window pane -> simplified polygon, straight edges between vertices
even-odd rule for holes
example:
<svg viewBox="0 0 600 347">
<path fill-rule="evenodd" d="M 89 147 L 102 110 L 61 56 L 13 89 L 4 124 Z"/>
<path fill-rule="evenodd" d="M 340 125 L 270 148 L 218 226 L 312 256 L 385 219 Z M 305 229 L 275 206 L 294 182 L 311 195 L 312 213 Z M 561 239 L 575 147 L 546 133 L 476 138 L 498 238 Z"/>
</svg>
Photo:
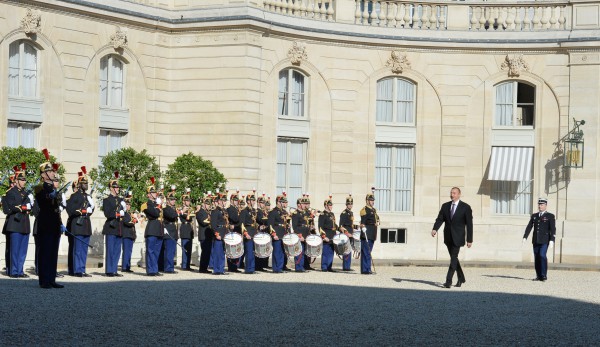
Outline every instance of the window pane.
<svg viewBox="0 0 600 347">
<path fill-rule="evenodd" d="M 36 144 L 36 140 L 35 136 L 36 132 L 36 129 L 38 126 L 31 124 L 22 124 L 21 127 L 21 136 L 20 145 L 21 145 L 26 148 L 33 148 L 37 147 Z"/>
<path fill-rule="evenodd" d="M 287 115 L 288 113 L 287 97 L 288 87 L 288 70 L 284 70 L 279 72 L 279 82 L 278 105 L 278 115 Z"/>
<path fill-rule="evenodd" d="M 527 181 L 520 182 L 506 181 L 493 181 L 492 189 L 492 208 L 494 213 L 499 214 L 530 214 L 532 210 L 531 198 L 532 190 L 531 182 Z"/>
<path fill-rule="evenodd" d="M 23 90 L 22 89 L 23 96 L 32 97 L 36 97 L 37 81 L 37 51 L 31 44 L 24 43 L 23 78 L 22 80 Z"/>
<path fill-rule="evenodd" d="M 513 100 L 514 82 L 507 82 L 496 86 L 496 106 L 495 125 L 508 126 L 513 125 Z"/>
<path fill-rule="evenodd" d="M 393 79 L 386 79 L 377 82 L 377 88 L 376 121 L 387 122 L 392 122 L 393 118 L 393 113 L 392 109 L 393 105 Z"/>
<path fill-rule="evenodd" d="M 383 211 L 390 211 L 391 185 L 391 179 L 392 147 L 377 146 L 376 150 L 376 166 L 375 181 L 377 198 L 375 200 L 377 208 Z"/>
<path fill-rule="evenodd" d="M 19 42 L 13 42 L 9 47 L 9 85 L 8 94 L 12 96 L 19 96 L 19 61 L 20 57 L 19 52 Z"/>
<path fill-rule="evenodd" d="M 8 147 L 12 147 L 14 148 L 19 146 L 19 128 L 18 124 L 13 122 L 9 122 L 8 124 L 7 131 L 7 145 Z"/>
<path fill-rule="evenodd" d="M 396 173 L 395 182 L 395 211 L 403 211 L 407 212 L 412 210 L 413 167 L 413 147 L 396 147 L 396 162 L 397 166 L 395 169 Z"/>
<path fill-rule="evenodd" d="M 301 197 L 304 186 L 305 176 L 305 153 L 306 141 L 280 139 L 277 144 L 277 189 L 279 193 L 285 189 L 288 196 L 288 201 L 293 204 L 297 198 Z"/>
<path fill-rule="evenodd" d="M 414 91 L 415 87 L 414 84 L 406 80 L 398 79 L 397 82 L 397 123 L 413 123 L 414 101 Z"/>
<path fill-rule="evenodd" d="M 108 105 L 108 57 L 106 57 L 101 60 L 100 65 L 100 104 L 104 106 Z"/>
<path fill-rule="evenodd" d="M 109 135 L 109 152 L 110 152 L 121 149 L 121 142 L 123 135 L 123 133 L 119 132 L 110 132 Z"/>
<path fill-rule="evenodd" d="M 98 141 L 99 145 L 98 150 L 99 162 L 101 162 L 101 160 L 107 153 L 108 132 L 103 130 L 100 130 L 99 139 Z"/>
<path fill-rule="evenodd" d="M 111 89 L 111 98 L 110 102 L 112 107 L 122 107 L 123 93 L 123 65 L 116 57 L 111 59 L 112 62 L 110 74 L 111 82 L 110 81 Z"/>
<path fill-rule="evenodd" d="M 304 76 L 297 71 L 293 71 L 292 76 L 293 80 L 292 89 L 292 113 L 291 115 L 300 117 L 304 116 Z"/>
</svg>

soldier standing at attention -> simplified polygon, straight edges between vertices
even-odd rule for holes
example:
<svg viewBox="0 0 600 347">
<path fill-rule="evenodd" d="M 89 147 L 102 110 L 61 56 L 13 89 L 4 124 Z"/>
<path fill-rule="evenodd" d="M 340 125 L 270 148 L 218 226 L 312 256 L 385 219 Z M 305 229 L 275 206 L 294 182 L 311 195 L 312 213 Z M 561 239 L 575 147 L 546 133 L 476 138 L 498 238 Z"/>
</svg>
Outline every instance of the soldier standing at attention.
<svg viewBox="0 0 600 347">
<path fill-rule="evenodd" d="M 242 235 L 240 219 L 239 196 L 239 190 L 231 195 L 230 200 L 230 206 L 226 209 L 229 223 L 229 228 L 228 232 L 234 232 Z M 240 272 L 237 267 L 243 267 L 243 255 L 241 258 L 233 259 L 227 259 L 228 268 L 228 272 Z"/>
<path fill-rule="evenodd" d="M 154 185 L 155 181 L 154 177 L 151 177 L 151 184 L 146 188 L 148 201 L 146 203 L 142 204 L 141 209 L 148 220 L 146 226 L 144 235 L 146 243 L 146 270 L 147 276 L 159 276 L 163 275 L 158 272 L 158 260 L 162 245 L 163 239 L 163 221 L 162 202 Z"/>
<path fill-rule="evenodd" d="M 270 230 L 270 233 L 273 239 L 272 267 L 273 273 L 283 273 L 284 269 L 284 259 L 286 256 L 283 248 L 282 239 L 286 232 L 286 219 L 288 215 L 286 210 L 288 201 L 285 195 L 280 195 L 276 197 L 276 207 L 271 210 L 268 215 L 268 222 Z"/>
<path fill-rule="evenodd" d="M 323 247 L 321 265 L 321 270 L 325 272 L 333 272 L 332 265 L 334 256 L 333 239 L 338 228 L 335 221 L 335 214 L 331 211 L 333 203 L 332 204 L 331 196 L 324 201 L 324 211 L 319 215 L 318 224 L 320 234 L 323 240 Z"/>
<path fill-rule="evenodd" d="M 194 236 L 194 232 L 192 223 L 195 217 L 195 211 L 191 206 L 190 189 L 188 187 L 182 197 L 182 208 L 179 217 L 180 225 L 179 232 L 181 240 L 182 250 L 182 260 L 181 269 L 185 271 L 190 271 L 192 248 Z"/>
<path fill-rule="evenodd" d="M 536 278 L 532 279 L 535 281 L 547 281 L 547 253 L 548 247 L 553 248 L 555 240 L 556 229 L 555 224 L 555 215 L 545 210 L 547 207 L 547 198 L 538 198 L 538 206 L 539 212 L 531 215 L 530 220 L 525 230 L 523 238 L 523 244 L 533 228 L 533 233 L 532 240 L 535 263 Z"/>
<path fill-rule="evenodd" d="M 125 214 L 126 206 L 125 202 L 119 197 L 120 188 L 118 180 L 119 176 L 118 170 L 114 174 L 115 178 L 109 181 L 109 185 L 110 194 L 107 198 L 103 199 L 103 211 L 106 218 L 102 232 L 105 236 L 106 252 L 106 256 L 105 275 L 109 277 L 121 276 L 118 272 L 118 262 L 120 257 L 122 245 L 123 227 L 122 219 Z"/>
<path fill-rule="evenodd" d="M 258 225 L 256 220 L 257 216 L 257 212 L 254 207 L 255 203 L 255 197 L 254 192 L 246 196 L 247 205 L 240 213 L 240 221 L 242 226 L 245 254 L 245 274 L 251 274 L 255 273 L 255 264 L 254 245 L 253 236 L 257 233 Z"/>
<path fill-rule="evenodd" d="M 131 206 L 132 197 L 131 192 L 127 192 L 124 200 L 126 207 L 124 215 L 122 219 L 122 265 L 122 272 L 133 272 L 131 269 L 131 258 L 133 247 L 134 242 L 136 238 L 136 233 L 135 226 L 138 222 L 138 218 L 136 214 L 132 215 L 130 210 Z"/>
<path fill-rule="evenodd" d="M 91 196 L 87 195 L 88 183 L 87 172 L 85 166 L 81 166 L 82 171 L 79 174 L 77 182 L 77 191 L 71 195 L 67 203 L 67 212 L 69 217 L 67 223 L 67 228 L 73 236 L 73 247 L 72 251 L 73 263 L 73 275 L 79 277 L 92 277 L 86 271 L 86 266 L 88 251 L 88 246 L 90 238 L 92 234 L 92 228 L 90 218 L 94 211 L 95 207 Z"/>
<path fill-rule="evenodd" d="M 363 232 L 361 235 L 361 254 L 361 274 L 372 274 L 371 268 L 372 262 L 372 258 L 371 254 L 375 241 L 377 238 L 377 230 L 380 222 L 379 217 L 374 206 L 375 199 L 373 193 L 371 193 L 366 195 L 366 204 L 360 212 L 361 222 L 360 226 Z"/>
<path fill-rule="evenodd" d="M 340 215 L 340 225 L 341 229 L 345 235 L 349 237 L 351 241 L 353 237 L 352 230 L 353 232 L 354 216 L 352 211 L 353 203 L 353 199 L 351 193 L 346 199 L 346 208 Z M 352 271 L 351 267 L 352 253 L 351 251 L 349 254 L 343 256 L 343 271 Z"/>
<path fill-rule="evenodd" d="M 200 242 L 201 252 L 200 256 L 199 273 L 211 273 L 208 269 L 211 256 L 211 250 L 214 237 L 214 234 L 210 226 L 211 204 L 212 197 L 210 190 L 203 200 L 203 205 L 196 213 L 196 217 L 198 224 L 198 237 Z"/>
<path fill-rule="evenodd" d="M 211 261 L 213 268 L 213 275 L 225 275 L 225 254 L 223 241 L 222 239 L 228 231 L 229 226 L 227 217 L 227 213 L 224 207 L 224 205 L 227 200 L 227 194 L 217 193 L 216 197 L 216 207 L 212 210 L 210 220 L 212 229 L 214 233 L 214 238 L 211 251 Z"/>
<path fill-rule="evenodd" d="M 166 197 L 167 205 L 163 210 L 164 226 L 168 235 L 163 236 L 163 246 L 164 272 L 172 274 L 176 273 L 175 268 L 175 260 L 177 245 L 177 240 L 179 239 L 177 223 L 178 221 L 178 214 L 176 210 L 176 197 L 175 186 L 172 186 L 170 192 L 168 192 Z"/>
<path fill-rule="evenodd" d="M 265 196 L 263 192 L 262 196 L 258 197 L 257 201 L 258 205 L 256 212 L 256 221 L 258 225 L 258 232 L 265 232 L 265 229 L 268 228 L 268 210 L 266 209 L 266 205 Z M 259 271 L 263 272 L 268 265 L 268 258 L 255 258 L 255 271 Z"/>
</svg>

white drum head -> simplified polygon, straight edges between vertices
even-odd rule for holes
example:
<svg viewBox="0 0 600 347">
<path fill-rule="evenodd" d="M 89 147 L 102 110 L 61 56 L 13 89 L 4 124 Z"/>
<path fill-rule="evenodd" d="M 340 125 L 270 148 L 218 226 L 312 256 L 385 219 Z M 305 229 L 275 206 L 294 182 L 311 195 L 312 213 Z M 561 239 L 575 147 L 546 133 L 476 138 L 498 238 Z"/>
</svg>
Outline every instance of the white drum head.
<svg viewBox="0 0 600 347">
<path fill-rule="evenodd" d="M 284 244 L 289 245 L 294 245 L 298 243 L 299 242 L 299 238 L 298 235 L 294 234 L 286 234 L 283 238 L 282 240 Z"/>
<path fill-rule="evenodd" d="M 312 234 L 312 235 L 307 236 L 306 241 L 307 244 L 311 246 L 320 246 L 318 245 L 322 244 L 322 239 L 320 236 Z"/>
<path fill-rule="evenodd" d="M 333 243 L 337 245 L 340 244 L 348 243 L 349 239 L 345 234 L 338 234 L 333 237 Z"/>
<path fill-rule="evenodd" d="M 255 244 L 261 245 L 268 244 L 271 240 L 271 238 L 268 234 L 264 233 L 261 232 L 256 234 L 253 239 Z"/>
<path fill-rule="evenodd" d="M 242 237 L 240 234 L 232 232 L 228 233 L 227 233 L 223 239 L 226 244 L 231 245 L 236 245 L 242 242 Z"/>
</svg>

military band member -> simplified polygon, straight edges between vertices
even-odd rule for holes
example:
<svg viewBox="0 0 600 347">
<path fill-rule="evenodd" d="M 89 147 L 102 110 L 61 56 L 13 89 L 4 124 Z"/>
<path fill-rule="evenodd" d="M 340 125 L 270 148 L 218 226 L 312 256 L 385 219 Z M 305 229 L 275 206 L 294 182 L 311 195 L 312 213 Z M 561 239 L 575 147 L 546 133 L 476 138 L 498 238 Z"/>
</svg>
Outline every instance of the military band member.
<svg viewBox="0 0 600 347">
<path fill-rule="evenodd" d="M 158 260 L 162 245 L 163 239 L 163 224 L 162 199 L 158 197 L 158 193 L 154 185 L 155 181 L 153 176 L 151 179 L 152 184 L 146 188 L 148 201 L 142 205 L 141 210 L 145 215 L 148 221 L 146 225 L 144 236 L 146 245 L 146 272 L 148 276 L 160 276 L 158 266 Z"/>
<path fill-rule="evenodd" d="M 127 192 L 124 200 L 126 207 L 124 215 L 122 219 L 122 261 L 121 266 L 122 272 L 133 272 L 131 269 L 131 260 L 133 245 L 136 239 L 136 225 L 138 222 L 138 217 L 136 213 L 132 214 L 131 211 L 131 204 L 133 196 L 132 197 L 131 192 Z"/>
<path fill-rule="evenodd" d="M 276 207 L 271 210 L 268 215 L 268 223 L 270 228 L 270 232 L 273 239 L 272 268 L 273 273 L 282 273 L 284 270 L 284 260 L 286 257 L 283 247 L 282 240 L 287 231 L 286 228 L 288 221 L 286 220 L 289 216 L 286 210 L 288 201 L 285 195 L 278 195 L 276 198 Z"/>
<path fill-rule="evenodd" d="M 119 172 L 114 173 L 115 178 L 109 181 L 109 188 L 110 194 L 107 198 L 103 199 L 103 210 L 106 220 L 103 227 L 102 234 L 105 235 L 106 255 L 105 275 L 109 277 L 118 277 L 123 276 L 118 273 L 118 263 L 121 253 L 123 230 L 123 218 L 125 214 L 126 205 L 119 195 L 120 191 L 120 186 L 118 180 Z"/>
<path fill-rule="evenodd" d="M 258 230 L 257 215 L 257 210 L 254 208 L 256 199 L 254 193 L 246 195 L 247 206 L 240 212 L 240 221 L 242 226 L 245 254 L 245 274 L 251 274 L 255 273 L 255 266 L 254 243 L 253 238 L 256 234 Z"/>
<path fill-rule="evenodd" d="M 229 223 L 229 229 L 228 231 L 237 233 L 241 235 L 242 234 L 241 227 L 240 219 L 239 196 L 239 190 L 231 195 L 230 200 L 230 206 L 226 209 Z M 237 267 L 243 267 L 243 255 L 241 258 L 233 259 L 227 259 L 228 268 L 228 272 L 240 272 Z"/>
<path fill-rule="evenodd" d="M 375 199 L 373 193 L 366 194 L 366 204 L 360 212 L 361 222 L 360 226 L 363 232 L 361 234 L 361 274 L 372 274 L 371 268 L 372 262 L 372 258 L 371 253 L 375 242 L 377 238 L 377 230 L 380 222 L 379 217 L 374 206 Z M 364 238 L 366 233 L 366 239 Z"/>
<path fill-rule="evenodd" d="M 302 251 L 300 255 L 294 257 L 295 269 L 296 272 L 304 272 L 305 251 L 306 247 L 305 239 L 308 235 L 309 229 L 305 218 L 304 209 L 303 198 L 297 198 L 297 208 L 291 214 L 291 219 L 292 227 L 294 231 L 298 236 L 301 242 Z"/>
<path fill-rule="evenodd" d="M 525 230 L 523 241 L 524 244 L 531 231 L 533 228 L 533 233 L 532 240 L 535 264 L 536 277 L 534 281 L 547 281 L 547 253 L 548 247 L 553 248 L 554 246 L 556 230 L 554 214 L 547 211 L 547 198 L 538 198 L 538 212 L 531 215 L 530 220 Z"/>
<path fill-rule="evenodd" d="M 259 231 L 264 232 L 268 229 L 268 211 L 266 207 L 266 199 L 264 194 L 257 199 L 258 207 L 256 211 L 256 219 Z M 265 258 L 255 258 L 255 271 L 259 271 L 263 272 L 268 265 L 268 261 L 269 257 Z"/>
<path fill-rule="evenodd" d="M 227 194 L 217 193 L 215 197 L 216 199 L 216 207 L 212 210 L 210 220 L 212 229 L 214 233 L 214 238 L 211 251 L 211 260 L 213 268 L 213 275 L 221 275 L 225 274 L 225 253 L 224 249 L 223 238 L 228 231 L 229 225 L 227 214 L 224 205 L 227 200 Z"/>
<path fill-rule="evenodd" d="M 316 233 L 315 223 L 315 219 L 317 211 L 313 209 L 311 209 L 310 204 L 310 197 L 308 193 L 303 195 L 304 217 L 309 229 L 308 235 Z M 305 255 L 304 262 L 304 266 L 305 270 L 315 270 L 315 268 L 311 267 L 311 262 L 313 259 Z M 306 246 L 306 243 L 303 245 Z"/>
<path fill-rule="evenodd" d="M 321 270 L 327 272 L 333 272 L 332 265 L 334 256 L 333 239 L 338 228 L 335 219 L 335 215 L 332 211 L 332 204 L 331 196 L 324 201 L 324 211 L 319 215 L 318 224 L 320 234 L 323 240 L 323 247 L 321 263 Z"/>
<path fill-rule="evenodd" d="M 7 234 L 7 248 L 8 252 L 6 272 L 12 278 L 26 278 L 29 276 L 23 273 L 23 268 L 27 253 L 27 249 L 30 232 L 30 221 L 29 216 L 35 202 L 32 194 L 25 189 L 26 179 L 26 164 L 22 163 L 21 168 L 15 167 L 13 179 L 14 185 L 7 191 L 3 201 L 3 208 L 8 211 L 3 232 Z"/>
<path fill-rule="evenodd" d="M 202 206 L 196 213 L 196 217 L 198 224 L 198 237 L 200 242 L 201 252 L 200 256 L 199 273 L 211 273 L 208 269 L 211 256 L 211 252 L 214 235 L 210 225 L 210 219 L 212 199 L 210 190 L 207 195 L 204 197 Z"/>
<path fill-rule="evenodd" d="M 60 213 L 60 208 L 62 201 L 62 196 L 54 187 L 54 179 L 59 166 L 58 164 L 51 164 L 48 151 L 45 148 L 43 152 L 47 160 L 39 167 L 42 183 L 35 187 L 35 204 L 38 204 L 40 210 L 38 218 L 38 241 L 39 245 L 38 262 L 38 268 L 39 284 L 41 288 L 63 288 L 63 285 L 56 283 L 58 252 L 61 234 L 66 229 L 62 223 Z"/>
<path fill-rule="evenodd" d="M 176 198 L 175 191 L 173 186 L 171 191 L 167 193 L 166 199 L 167 203 L 163 210 L 163 223 L 165 230 L 165 234 L 163 237 L 163 272 L 172 274 L 176 273 L 175 268 L 175 260 L 177 245 L 177 240 L 179 239 L 177 221 L 178 223 L 178 214 L 175 207 L 176 203 Z M 159 271 L 161 268 L 160 263 L 159 265 Z"/>
<path fill-rule="evenodd" d="M 349 237 L 350 240 L 352 240 L 353 236 L 352 232 L 354 223 L 354 216 L 352 211 L 353 203 L 353 199 L 350 193 L 346 200 L 346 208 L 340 215 L 340 228 L 345 235 Z M 352 271 L 351 267 L 352 253 L 351 251 L 349 254 L 343 256 L 343 271 Z"/>
<path fill-rule="evenodd" d="M 186 192 L 182 196 L 182 207 L 179 216 L 180 225 L 179 232 L 181 240 L 182 250 L 182 260 L 181 269 L 185 271 L 191 270 L 191 262 L 192 248 L 194 236 L 193 223 L 195 217 L 195 213 L 191 203 L 190 192 L 189 188 L 186 188 Z"/>
<path fill-rule="evenodd" d="M 74 276 L 75 270 L 74 272 L 73 258 L 74 250 L 73 252 L 74 246 L 74 238 L 71 233 L 67 233 L 66 235 L 68 243 L 67 262 L 67 268 L 69 276 Z M 77 180 L 74 180 L 71 185 L 71 188 L 73 193 L 66 201 L 65 207 L 69 203 L 69 199 L 73 196 L 73 194 L 77 192 L 78 188 Z M 67 228 L 69 231 L 69 221 L 67 221 Z"/>
<path fill-rule="evenodd" d="M 3 226 L 2 235 L 3 233 L 5 237 L 5 256 L 4 261 L 5 259 L 5 270 L 7 275 L 10 268 L 10 234 L 6 230 L 7 219 Z M 15 189 L 15 181 L 14 183 L 15 174 L 18 170 L 18 166 L 13 166 L 13 173 L 9 177 L 9 187 L 5 194 L 6 194 L 13 189 Z M 10 212 L 10 206 L 6 202 L 6 195 L 2 196 L 2 210 L 7 217 Z"/>
<path fill-rule="evenodd" d="M 88 184 L 87 172 L 84 165 L 77 180 L 77 191 L 71 195 L 67 203 L 67 212 L 69 217 L 67 223 L 67 228 L 73 236 L 73 268 L 74 276 L 81 277 L 92 277 L 86 271 L 86 266 L 88 251 L 88 246 L 90 238 L 92 234 L 92 228 L 90 218 L 93 213 L 95 208 L 92 197 L 87 194 Z"/>
</svg>

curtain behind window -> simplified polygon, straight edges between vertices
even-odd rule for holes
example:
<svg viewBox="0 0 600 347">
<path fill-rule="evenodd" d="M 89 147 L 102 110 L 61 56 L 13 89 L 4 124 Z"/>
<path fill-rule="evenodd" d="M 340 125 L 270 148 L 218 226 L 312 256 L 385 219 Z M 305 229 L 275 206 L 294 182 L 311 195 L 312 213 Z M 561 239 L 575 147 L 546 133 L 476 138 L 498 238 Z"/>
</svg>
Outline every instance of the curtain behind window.
<svg viewBox="0 0 600 347">
<path fill-rule="evenodd" d="M 289 143 L 290 147 L 289 169 L 288 188 L 289 188 L 288 197 L 290 203 L 295 205 L 297 198 L 301 197 L 302 193 L 303 182 L 304 174 L 304 142 L 293 142 L 293 141 Z"/>
<path fill-rule="evenodd" d="M 18 124 L 10 122 L 8 123 L 7 132 L 7 146 L 15 148 L 19 146 L 19 129 Z"/>
<path fill-rule="evenodd" d="M 104 106 L 108 106 L 108 57 L 104 57 L 106 58 L 101 59 L 100 64 L 100 105 Z"/>
<path fill-rule="evenodd" d="M 111 98 L 110 102 L 112 107 L 122 107 L 123 103 L 123 63 L 116 58 L 112 58 L 111 75 Z"/>
<path fill-rule="evenodd" d="M 376 170 L 375 177 L 376 195 L 377 197 L 375 201 L 377 209 L 384 211 L 389 211 L 390 209 L 391 190 L 392 160 L 392 148 L 382 146 L 376 148 Z"/>
<path fill-rule="evenodd" d="M 376 112 L 376 121 L 385 122 L 393 122 L 393 112 L 392 108 L 393 98 L 393 79 L 385 79 L 377 82 L 377 89 Z"/>
<path fill-rule="evenodd" d="M 28 148 L 33 148 L 37 147 L 36 144 L 35 138 L 36 130 L 38 126 L 37 125 L 29 124 L 22 124 L 21 127 L 21 141 L 20 141 L 22 146 Z"/>
<path fill-rule="evenodd" d="M 405 80 L 399 79 L 397 81 L 397 123 L 413 123 L 414 103 L 414 84 Z"/>
<path fill-rule="evenodd" d="M 506 82 L 508 83 L 503 83 L 496 86 L 496 108 L 495 125 L 506 126 L 511 126 L 513 122 L 513 107 L 514 101 L 513 99 L 515 83 L 511 82 Z"/>
<path fill-rule="evenodd" d="M 413 147 L 396 147 L 396 175 L 395 179 L 396 181 L 395 190 L 396 188 L 395 197 L 395 211 L 411 211 L 412 207 L 413 168 Z"/>
<path fill-rule="evenodd" d="M 288 70 L 284 70 L 279 72 L 279 82 L 278 105 L 278 115 L 288 115 L 287 95 L 288 89 L 287 91 L 288 81 Z"/>
<path fill-rule="evenodd" d="M 304 76 L 300 73 L 296 71 L 293 71 L 292 76 L 293 81 L 292 88 L 292 102 L 291 100 L 292 106 L 292 116 L 303 117 L 304 115 Z"/>
<path fill-rule="evenodd" d="M 19 49 L 19 42 L 13 42 L 9 47 L 9 76 L 8 81 L 9 83 L 8 94 L 12 96 L 19 96 L 19 64 L 20 60 Z"/>
<path fill-rule="evenodd" d="M 22 82 L 23 86 L 22 92 L 22 96 L 29 97 L 33 97 L 37 96 L 37 51 L 31 44 L 24 43 L 23 76 Z"/>
</svg>

